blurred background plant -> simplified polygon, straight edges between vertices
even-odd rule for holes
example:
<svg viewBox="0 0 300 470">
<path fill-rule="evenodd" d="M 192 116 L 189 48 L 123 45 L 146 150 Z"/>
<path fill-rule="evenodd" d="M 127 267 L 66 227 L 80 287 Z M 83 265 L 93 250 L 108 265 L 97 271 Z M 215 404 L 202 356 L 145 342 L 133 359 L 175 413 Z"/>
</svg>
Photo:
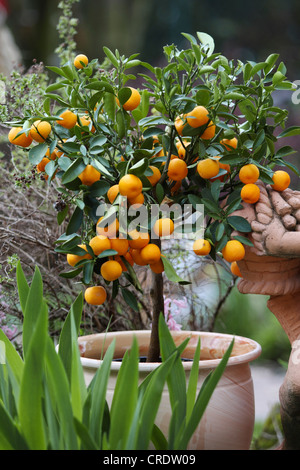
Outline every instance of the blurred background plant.
<svg viewBox="0 0 300 470">
<path fill-rule="evenodd" d="M 0 326 L 12 338 L 18 339 L 21 331 L 21 316 L 17 298 L 14 276 L 16 261 L 21 258 L 24 269 L 31 275 L 36 264 L 40 267 L 44 281 L 45 294 L 50 306 L 50 330 L 54 337 L 58 334 L 72 300 L 81 288 L 71 280 L 58 276 L 65 258 L 54 252 L 53 242 L 63 231 L 68 219 L 57 228 L 57 211 L 65 202 L 52 186 L 30 185 L 33 178 L 41 178 L 31 168 L 19 149 L 7 144 L 7 128 L 3 123 L 23 113 L 38 108 L 44 90 L 53 78 L 43 65 L 57 65 L 69 59 L 76 52 L 83 52 L 91 58 L 98 57 L 100 64 L 104 57 L 101 46 L 106 45 L 111 49 L 122 48 L 121 52 L 128 56 L 138 50 L 143 60 L 159 64 L 162 58 L 162 45 L 174 42 L 180 47 L 181 31 L 205 31 L 214 37 L 217 49 L 229 57 L 258 62 L 272 52 L 278 52 L 287 67 L 289 80 L 296 81 L 300 74 L 298 55 L 300 43 L 300 3 L 296 0 L 255 0 L 247 4 L 246 15 L 244 3 L 234 0 L 229 0 L 225 3 L 220 0 L 203 0 L 200 5 L 194 0 L 151 1 L 143 0 L 45 0 L 41 2 L 34 0 L 0 0 L 0 34 L 2 49 L 0 56 L 0 150 L 0 277 L 1 281 L 0 302 Z M 216 265 L 205 259 L 191 264 L 178 245 L 171 250 L 178 263 L 178 270 L 187 270 L 193 282 L 192 287 L 183 286 L 173 292 L 171 284 L 166 286 L 169 320 L 173 327 L 221 331 L 250 337 L 261 343 L 263 352 L 259 360 L 268 360 L 276 363 L 287 360 L 290 350 L 289 342 L 277 321 L 267 309 L 265 296 L 240 295 L 236 286 L 236 279 L 221 261 Z M 146 328 L 151 320 L 147 297 L 149 286 L 145 270 L 141 267 L 139 276 L 145 288 L 145 296 L 138 298 L 139 311 L 122 303 L 122 298 L 97 308 L 85 305 L 81 330 L 92 332 L 104 330 L 109 325 L 111 329 Z M 292 102 L 291 93 L 286 91 L 284 100 L 275 104 L 288 109 L 290 116 L 289 125 L 299 123 L 300 106 Z M 298 153 L 287 158 L 299 168 Z M 299 136 L 289 143 L 297 150 L 300 148 Z M 292 178 L 292 187 L 299 190 L 297 180 Z"/>
</svg>

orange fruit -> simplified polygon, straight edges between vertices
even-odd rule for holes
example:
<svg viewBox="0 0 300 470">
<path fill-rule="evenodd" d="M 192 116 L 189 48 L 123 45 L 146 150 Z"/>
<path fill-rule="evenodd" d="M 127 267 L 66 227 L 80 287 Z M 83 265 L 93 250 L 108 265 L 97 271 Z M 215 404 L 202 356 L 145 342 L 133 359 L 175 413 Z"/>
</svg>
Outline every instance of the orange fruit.
<svg viewBox="0 0 300 470">
<path fill-rule="evenodd" d="M 161 256 L 161 252 L 159 247 L 152 243 L 148 243 L 145 247 L 141 249 L 140 253 L 141 255 L 141 259 L 147 264 L 151 264 L 149 265 L 156 263 L 160 260 Z"/>
<path fill-rule="evenodd" d="M 247 164 L 242 167 L 239 172 L 239 178 L 241 182 L 245 184 L 254 183 L 258 180 L 260 172 L 259 171 L 258 167 L 254 164 Z"/>
<path fill-rule="evenodd" d="M 111 186 L 107 193 L 108 200 L 109 200 L 112 205 L 119 193 L 119 186 L 120 185 L 116 184 L 112 186 Z"/>
<path fill-rule="evenodd" d="M 134 265 L 134 261 L 132 257 L 131 253 L 127 252 L 123 257 L 116 255 L 114 256 L 114 260 L 118 262 L 121 266 L 122 267 L 122 271 L 125 272 L 127 271 L 127 267 L 125 263 L 122 258 L 126 258 L 124 259 L 132 266 Z"/>
<path fill-rule="evenodd" d="M 195 254 L 201 256 L 205 256 L 209 254 L 211 250 L 211 245 L 209 241 L 204 239 L 196 239 L 193 245 L 193 250 Z"/>
<path fill-rule="evenodd" d="M 178 156 L 179 158 L 184 159 L 186 155 L 186 147 L 188 144 L 188 142 L 186 141 L 184 141 L 184 145 L 180 142 L 179 142 L 176 144 Z"/>
<path fill-rule="evenodd" d="M 168 236 L 172 234 L 174 230 L 174 222 L 169 218 L 163 218 L 156 220 L 156 221 L 153 227 L 153 229 L 154 233 L 159 237 L 161 237 Z"/>
<path fill-rule="evenodd" d="M 114 260 L 108 260 L 102 264 L 101 269 L 100 271 L 103 278 L 107 281 L 113 281 L 117 279 L 121 276 L 122 272 L 122 268 L 121 264 Z"/>
<path fill-rule="evenodd" d="M 30 135 L 33 140 L 40 143 L 44 142 L 48 137 L 52 129 L 50 123 L 46 121 L 36 120 L 32 125 L 30 131 Z"/>
<path fill-rule="evenodd" d="M 208 114 L 208 110 L 203 106 L 196 106 L 191 112 L 186 115 L 187 121 L 190 126 L 194 128 L 197 128 L 202 126 L 206 124 L 209 120 Z"/>
<path fill-rule="evenodd" d="M 274 183 L 272 186 L 273 189 L 277 191 L 282 191 L 286 189 L 287 189 L 290 184 L 290 178 L 289 174 L 286 171 L 280 170 L 276 171 L 275 171 L 272 178 Z"/>
<path fill-rule="evenodd" d="M 223 181 L 226 176 L 227 178 L 227 174 L 231 172 L 230 166 L 229 164 L 225 164 L 219 161 L 219 159 L 222 157 L 216 157 L 218 160 L 219 164 L 219 168 L 220 170 L 222 169 L 226 171 L 228 173 L 213 178 L 210 180 L 214 181 L 218 179 L 218 180 Z"/>
<path fill-rule="evenodd" d="M 90 117 L 88 116 L 81 116 L 79 119 L 81 127 L 82 126 L 87 126 L 89 128 L 90 132 L 94 133 L 95 132 L 95 128 Z M 78 123 L 77 124 L 78 126 Z"/>
<path fill-rule="evenodd" d="M 145 266 L 147 263 L 142 259 L 141 254 L 141 250 L 139 249 L 132 249 L 131 248 L 130 253 L 135 264 L 139 265 L 140 266 Z"/>
<path fill-rule="evenodd" d="M 77 115 L 71 111 L 69 110 L 67 110 L 60 114 L 60 118 L 63 118 L 61 119 L 56 121 L 57 123 L 58 124 L 67 129 L 70 129 L 74 127 L 77 122 Z"/>
<path fill-rule="evenodd" d="M 180 136 L 182 136 L 184 125 L 185 127 L 186 121 L 185 116 L 181 115 L 179 116 L 177 116 L 175 120 L 175 128 L 177 132 Z"/>
<path fill-rule="evenodd" d="M 56 149 L 54 149 L 54 150 L 51 154 L 50 156 L 50 148 L 48 148 L 45 155 L 46 155 L 46 157 L 52 160 L 56 160 L 57 156 L 58 157 Z"/>
<path fill-rule="evenodd" d="M 131 206 L 135 206 L 137 208 L 144 204 L 144 200 L 145 200 L 143 193 L 140 193 L 140 194 L 133 198 L 128 198 L 128 202 L 129 202 Z"/>
<path fill-rule="evenodd" d="M 215 135 L 216 127 L 211 120 L 208 126 L 205 130 L 201 136 L 201 139 L 208 140 L 212 139 Z"/>
<path fill-rule="evenodd" d="M 67 254 L 67 261 L 69 265 L 73 267 L 79 262 L 85 259 L 92 259 L 92 256 L 88 253 L 85 255 L 79 255 L 71 254 Z M 86 246 L 81 244 L 82 245 L 78 245 L 78 246 L 86 251 Z"/>
<path fill-rule="evenodd" d="M 164 272 L 164 265 L 162 260 L 161 259 L 156 263 L 154 263 L 150 264 L 150 267 L 151 271 L 157 274 Z"/>
<path fill-rule="evenodd" d="M 91 305 L 102 305 L 105 301 L 107 297 L 107 294 L 105 289 L 101 286 L 94 286 L 86 288 L 84 296 L 86 301 L 86 302 Z"/>
<path fill-rule="evenodd" d="M 113 218 L 115 219 L 110 223 L 107 222 L 109 221 L 105 221 L 101 224 L 103 217 L 100 217 L 98 221 L 97 220 L 96 229 L 97 235 L 102 235 L 107 237 L 111 239 L 111 238 L 115 238 L 117 237 L 117 233 L 119 229 L 119 222 L 117 218 Z"/>
<path fill-rule="evenodd" d="M 233 137 L 235 138 L 229 139 L 222 139 L 220 143 L 224 145 L 227 150 L 229 150 L 236 149 L 237 147 L 238 142 L 237 138 Z"/>
<path fill-rule="evenodd" d="M 131 111 L 135 109 L 139 106 L 141 100 L 141 96 L 138 90 L 132 87 L 128 87 L 131 91 L 132 92 L 130 97 L 129 98 L 123 105 L 123 109 L 127 111 Z M 120 103 L 117 97 L 116 99 L 116 103 L 117 101 L 118 106 L 120 106 Z"/>
<path fill-rule="evenodd" d="M 118 255 L 123 256 L 128 250 L 129 246 L 129 242 L 127 239 L 123 238 L 114 238 L 112 239 L 111 240 L 111 249 L 117 251 Z"/>
<path fill-rule="evenodd" d="M 44 157 L 39 164 L 37 164 L 36 168 L 38 173 L 46 171 L 45 170 L 46 165 L 50 162 L 50 159 L 46 157 Z"/>
<path fill-rule="evenodd" d="M 231 270 L 232 274 L 233 274 L 238 277 L 242 277 L 242 275 L 239 267 L 237 263 L 237 261 L 235 261 L 231 263 L 231 268 L 230 266 Z"/>
<path fill-rule="evenodd" d="M 23 133 L 16 137 L 17 134 L 23 130 L 23 128 L 21 127 L 15 127 L 11 128 L 8 134 L 8 138 L 9 142 L 15 145 L 22 146 L 20 147 L 26 148 L 30 146 L 33 140 L 30 134 L 26 135 L 26 133 Z"/>
<path fill-rule="evenodd" d="M 135 175 L 131 174 L 127 174 L 121 178 L 119 182 L 119 191 L 122 196 L 126 196 L 130 199 L 137 197 L 142 191 L 143 185 L 142 186 L 142 181 Z"/>
<path fill-rule="evenodd" d="M 240 241 L 236 240 L 231 240 L 226 243 L 226 244 L 222 251 L 223 258 L 227 261 L 231 263 L 235 261 L 238 261 L 243 259 L 245 255 L 245 249 L 243 245 Z"/>
<path fill-rule="evenodd" d="M 150 176 L 147 176 L 147 178 L 153 187 L 154 186 L 157 184 L 161 177 L 161 173 L 159 169 L 157 167 L 153 166 L 149 166 L 149 167 L 153 172 L 154 173 Z"/>
<path fill-rule="evenodd" d="M 180 159 L 181 158 L 174 158 L 169 162 L 168 173 L 167 171 L 168 176 L 171 180 L 178 181 L 183 179 L 187 176 L 188 172 L 188 170 L 187 165 L 185 161 Z"/>
<path fill-rule="evenodd" d="M 244 185 L 241 190 L 241 197 L 243 201 L 247 203 L 252 204 L 256 203 L 259 200 L 260 196 L 260 191 L 259 187 L 255 184 L 251 183 Z"/>
<path fill-rule="evenodd" d="M 207 158 L 199 161 L 197 165 L 197 171 L 200 176 L 204 179 L 210 179 L 218 175 L 220 166 L 218 160 L 213 159 L 211 158 Z"/>
<path fill-rule="evenodd" d="M 135 229 L 131 231 L 128 234 L 130 238 L 129 240 L 129 244 L 130 248 L 137 249 L 141 249 L 145 247 L 150 241 L 150 237 L 148 232 L 139 232 L 139 231 Z"/>
<path fill-rule="evenodd" d="M 74 65 L 77 69 L 81 69 L 88 65 L 88 63 L 89 61 L 87 56 L 83 54 L 80 54 L 76 56 L 74 60 Z"/>
<path fill-rule="evenodd" d="M 101 173 L 97 170 L 91 165 L 87 165 L 83 172 L 78 175 L 78 177 L 84 185 L 89 186 L 90 186 L 101 178 Z"/>
<path fill-rule="evenodd" d="M 111 243 L 107 236 L 101 235 L 96 235 L 96 236 L 92 238 L 89 242 L 89 244 L 93 250 L 94 254 L 97 256 L 104 251 L 107 250 L 111 249 Z"/>
</svg>

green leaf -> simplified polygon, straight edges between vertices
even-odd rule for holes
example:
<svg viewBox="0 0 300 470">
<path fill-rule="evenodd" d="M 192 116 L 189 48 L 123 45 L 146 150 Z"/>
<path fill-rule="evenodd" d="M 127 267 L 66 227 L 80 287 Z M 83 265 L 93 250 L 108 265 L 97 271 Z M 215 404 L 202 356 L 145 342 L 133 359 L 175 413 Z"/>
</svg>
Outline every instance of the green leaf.
<svg viewBox="0 0 300 470">
<path fill-rule="evenodd" d="M 164 272 L 168 279 L 172 282 L 178 282 L 178 283 L 183 285 L 190 284 L 190 282 L 183 279 L 177 274 L 173 266 L 169 260 L 164 256 L 162 256 L 161 259 L 163 263 L 164 267 Z"/>
<path fill-rule="evenodd" d="M 72 215 L 66 230 L 66 234 L 69 235 L 78 231 L 82 224 L 83 220 L 83 210 L 81 209 L 77 206 L 74 211 Z"/>
<path fill-rule="evenodd" d="M 47 151 L 48 147 L 48 144 L 44 143 L 40 144 L 39 144 L 33 147 L 29 150 L 28 155 L 29 160 L 32 165 L 36 165 L 40 163 L 45 155 Z"/>
<path fill-rule="evenodd" d="M 298 135 L 300 134 L 300 127 L 298 126 L 292 126 L 286 129 L 277 136 L 277 138 L 288 137 Z"/>
<path fill-rule="evenodd" d="M 208 46 L 208 50 L 207 55 L 211 55 L 213 53 L 215 46 L 214 40 L 209 34 L 201 32 L 197 32 L 198 39 L 199 39 L 201 43 L 205 46 Z"/>
<path fill-rule="evenodd" d="M 111 62 L 112 63 L 114 67 L 118 68 L 119 64 L 118 60 L 111 50 L 107 47 L 105 46 L 104 45 L 103 50 L 105 54 Z"/>
<path fill-rule="evenodd" d="M 241 236 L 235 236 L 232 238 L 241 242 L 241 243 L 246 245 L 249 246 L 253 246 L 253 244 L 248 238 Z"/>
<path fill-rule="evenodd" d="M 246 99 L 243 101 L 239 102 L 239 104 L 238 105 L 241 111 L 244 115 L 247 120 L 251 123 L 256 119 L 256 115 L 257 113 L 256 109 L 254 105 L 250 100 L 251 99 Z"/>
<path fill-rule="evenodd" d="M 46 304 L 44 300 L 37 296 L 35 306 L 33 308 L 38 315 L 34 326 L 31 330 L 31 336 L 27 339 L 26 346 L 26 357 L 20 390 L 19 405 L 19 416 L 22 432 L 31 450 L 46 450 L 46 432 L 44 426 L 44 422 L 42 402 L 43 390 L 43 381 L 44 363 L 47 335 L 48 318 Z M 27 311 L 31 294 L 35 292 L 35 284 L 32 283 L 28 297 L 26 308 Z M 28 336 L 28 324 L 26 328 Z M 32 318 L 37 315 L 31 315 Z"/>
<path fill-rule="evenodd" d="M 200 338 L 199 338 L 196 350 L 194 356 L 188 384 L 186 401 L 187 405 L 186 412 L 186 422 L 188 422 L 192 414 L 193 409 L 197 393 L 197 388 L 199 372 L 200 353 L 201 349 L 200 342 Z"/>
<path fill-rule="evenodd" d="M 89 417 L 89 426 L 90 432 L 95 442 L 100 443 L 102 436 L 102 426 L 106 402 L 107 386 L 109 380 L 111 363 L 112 362 L 115 345 L 115 340 L 114 340 L 108 347 L 105 353 L 102 364 L 95 374 L 91 383 L 89 392 L 90 396 Z"/>
<path fill-rule="evenodd" d="M 136 297 L 131 291 L 127 289 L 122 287 L 122 294 L 125 301 L 134 311 L 139 312 L 139 306 Z"/>
<path fill-rule="evenodd" d="M 236 230 L 240 232 L 251 232 L 251 226 L 249 222 L 244 218 L 240 216 L 228 216 L 227 219 L 228 224 Z"/>
<path fill-rule="evenodd" d="M 189 420 L 181 436 L 179 436 L 177 449 L 186 449 L 189 442 L 194 432 L 200 421 L 218 383 L 223 374 L 226 367 L 232 351 L 233 347 L 234 341 L 232 341 L 216 369 L 209 375 L 204 382 L 199 393 L 194 407 Z"/>
<path fill-rule="evenodd" d="M 149 163 L 148 159 L 144 158 L 140 160 L 139 161 L 129 168 L 128 172 L 137 176 L 142 176 L 145 172 L 148 167 Z"/>
<path fill-rule="evenodd" d="M 86 166 L 82 158 L 77 158 L 77 159 L 73 161 L 73 162 L 65 172 L 63 176 L 62 177 L 62 184 L 66 184 L 74 180 L 78 177 L 79 174 L 83 172 Z"/>
<path fill-rule="evenodd" d="M 111 408 L 111 417 L 109 437 L 109 443 L 110 449 L 123 449 L 128 438 L 132 419 L 135 412 L 137 402 L 138 380 L 138 367 L 139 355 L 138 346 L 136 338 L 134 338 L 130 352 L 127 350 L 124 356 L 122 362 L 118 375 L 114 393 Z"/>
</svg>

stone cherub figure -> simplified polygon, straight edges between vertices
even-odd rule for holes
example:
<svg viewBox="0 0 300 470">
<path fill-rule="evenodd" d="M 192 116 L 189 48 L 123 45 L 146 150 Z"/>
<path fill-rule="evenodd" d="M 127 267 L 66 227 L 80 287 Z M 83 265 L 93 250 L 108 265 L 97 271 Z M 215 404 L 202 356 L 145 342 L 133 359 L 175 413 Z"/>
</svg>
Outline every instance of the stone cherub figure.
<svg viewBox="0 0 300 470">
<path fill-rule="evenodd" d="M 253 243 L 254 247 L 246 247 L 246 257 L 238 263 L 242 276 L 238 284 L 239 292 L 246 293 L 269 295 L 268 307 L 277 318 L 287 335 L 291 343 L 291 352 L 287 372 L 279 393 L 281 409 L 281 416 L 285 439 L 281 447 L 285 450 L 300 450 L 300 444 L 300 191 L 295 191 L 288 188 L 281 192 L 274 191 L 271 186 L 258 183 L 261 191 L 259 200 L 255 205 L 244 204 L 243 209 L 235 213 L 241 215 L 247 219 L 251 225 L 252 231 L 249 237 Z"/>
</svg>

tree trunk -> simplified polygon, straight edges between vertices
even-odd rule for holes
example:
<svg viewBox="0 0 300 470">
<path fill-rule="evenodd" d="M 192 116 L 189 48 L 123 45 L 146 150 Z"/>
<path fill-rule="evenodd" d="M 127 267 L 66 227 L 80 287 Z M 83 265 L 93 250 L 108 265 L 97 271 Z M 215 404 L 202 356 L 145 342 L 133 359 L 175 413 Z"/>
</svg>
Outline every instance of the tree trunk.
<svg viewBox="0 0 300 470">
<path fill-rule="evenodd" d="M 151 332 L 149 349 L 148 353 L 147 362 L 159 362 L 160 354 L 159 336 L 158 329 L 159 317 L 161 313 L 164 315 L 164 307 L 163 284 L 163 278 L 162 274 L 157 274 L 152 271 L 152 283 L 150 292 L 152 301 L 152 325 Z M 160 240 L 156 240 L 152 243 L 156 243 L 160 248 L 161 246 Z"/>
</svg>

